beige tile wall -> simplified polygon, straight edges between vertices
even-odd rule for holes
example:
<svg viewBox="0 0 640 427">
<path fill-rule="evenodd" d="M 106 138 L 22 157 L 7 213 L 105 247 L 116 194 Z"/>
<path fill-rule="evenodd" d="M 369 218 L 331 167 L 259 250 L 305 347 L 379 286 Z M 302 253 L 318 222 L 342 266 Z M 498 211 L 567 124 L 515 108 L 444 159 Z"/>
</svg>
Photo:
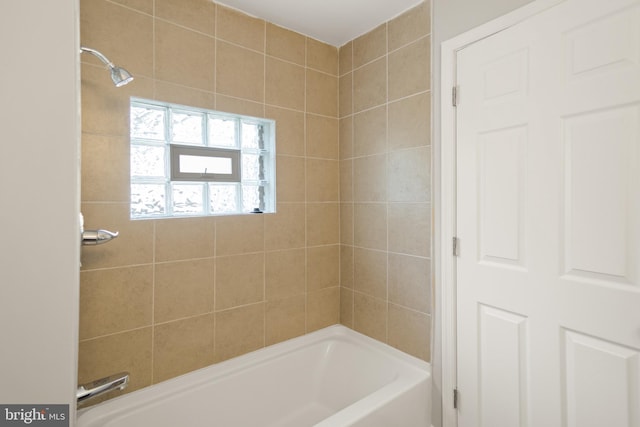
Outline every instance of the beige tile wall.
<svg viewBox="0 0 640 427">
<path fill-rule="evenodd" d="M 339 133 L 340 137 L 341 323 L 425 360 L 430 360 L 431 288 L 431 231 L 430 52 L 430 18 L 429 1 L 424 3 L 341 47 L 339 53 Z"/>
<path fill-rule="evenodd" d="M 107 71 L 93 56 L 82 54 L 82 208 L 87 229 L 102 228 L 120 231 L 121 236 L 110 244 L 82 248 L 79 379 L 82 383 L 124 370 L 131 371 L 129 392 L 175 376 L 277 342 L 340 322 L 340 270 L 340 160 L 338 106 L 338 49 L 205 0 L 81 0 L 81 44 L 97 49 L 135 75 L 135 82 L 118 89 L 112 85 Z M 129 168 L 128 111 L 130 95 L 274 119 L 277 123 L 277 214 L 133 221 L 129 219 Z"/>
</svg>

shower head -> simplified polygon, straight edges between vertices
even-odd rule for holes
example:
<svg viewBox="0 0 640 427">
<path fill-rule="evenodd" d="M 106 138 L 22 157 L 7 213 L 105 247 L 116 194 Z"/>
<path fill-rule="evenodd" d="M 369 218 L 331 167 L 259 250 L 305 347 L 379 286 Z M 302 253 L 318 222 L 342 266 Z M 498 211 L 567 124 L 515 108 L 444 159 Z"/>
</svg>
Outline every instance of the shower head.
<svg viewBox="0 0 640 427">
<path fill-rule="evenodd" d="M 132 75 L 128 71 L 123 68 L 116 66 L 101 53 L 96 50 L 82 46 L 80 49 L 82 53 L 83 52 L 91 53 L 102 61 L 109 69 L 111 74 L 111 78 L 116 87 L 120 87 L 126 85 L 134 79 Z"/>
<path fill-rule="evenodd" d="M 111 78 L 114 83 L 116 87 L 120 87 L 126 85 L 134 79 L 132 75 L 125 69 L 117 66 L 113 66 L 109 68 L 111 73 Z"/>
</svg>

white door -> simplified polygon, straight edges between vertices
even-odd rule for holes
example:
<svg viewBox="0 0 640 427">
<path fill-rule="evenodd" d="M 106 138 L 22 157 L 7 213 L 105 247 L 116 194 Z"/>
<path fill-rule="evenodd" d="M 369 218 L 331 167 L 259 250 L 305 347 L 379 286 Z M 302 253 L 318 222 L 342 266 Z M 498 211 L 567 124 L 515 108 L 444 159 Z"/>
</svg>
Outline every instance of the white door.
<svg viewBox="0 0 640 427">
<path fill-rule="evenodd" d="M 640 0 L 569 0 L 517 25 L 460 50 L 457 56 L 457 83 L 460 92 L 457 113 L 457 229 L 460 253 L 457 259 L 457 286 L 458 422 L 460 427 L 630 427 L 640 427 Z"/>
</svg>

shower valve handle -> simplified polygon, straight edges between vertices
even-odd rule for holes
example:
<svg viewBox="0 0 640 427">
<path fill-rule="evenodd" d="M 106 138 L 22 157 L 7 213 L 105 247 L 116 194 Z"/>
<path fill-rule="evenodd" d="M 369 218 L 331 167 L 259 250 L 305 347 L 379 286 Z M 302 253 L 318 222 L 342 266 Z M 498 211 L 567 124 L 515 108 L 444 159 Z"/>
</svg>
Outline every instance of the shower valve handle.
<svg viewBox="0 0 640 427">
<path fill-rule="evenodd" d="M 97 245 L 106 243 L 119 236 L 119 232 L 113 232 L 106 230 L 99 229 L 101 230 L 84 230 L 82 233 L 82 245 Z"/>
</svg>

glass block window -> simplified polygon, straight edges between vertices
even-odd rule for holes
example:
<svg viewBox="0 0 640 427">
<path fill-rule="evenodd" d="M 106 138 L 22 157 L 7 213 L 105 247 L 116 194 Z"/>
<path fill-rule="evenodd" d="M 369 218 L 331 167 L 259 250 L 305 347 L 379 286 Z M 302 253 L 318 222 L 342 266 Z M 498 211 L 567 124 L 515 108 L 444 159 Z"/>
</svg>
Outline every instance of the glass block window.
<svg viewBox="0 0 640 427">
<path fill-rule="evenodd" d="M 130 104 L 130 178 L 131 188 L 130 215 L 132 219 L 218 215 L 264 212 L 275 212 L 275 121 L 136 98 L 132 98 Z"/>
</svg>

